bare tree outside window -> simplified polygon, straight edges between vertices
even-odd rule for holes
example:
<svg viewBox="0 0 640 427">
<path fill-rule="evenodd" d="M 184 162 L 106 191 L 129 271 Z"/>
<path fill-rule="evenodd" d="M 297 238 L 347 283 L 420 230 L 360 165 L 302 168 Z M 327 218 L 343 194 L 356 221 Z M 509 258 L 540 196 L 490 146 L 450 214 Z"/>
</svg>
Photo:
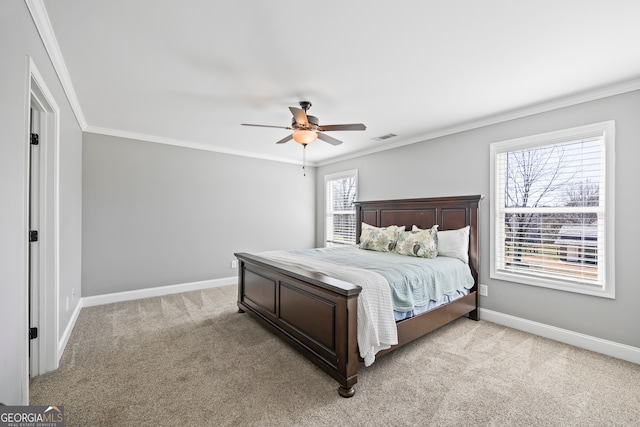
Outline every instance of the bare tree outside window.
<svg viewBox="0 0 640 427">
<path fill-rule="evenodd" d="M 537 208 L 545 206 L 558 204 L 557 195 L 573 178 L 571 175 L 567 176 L 562 172 L 569 166 L 564 146 L 553 145 L 534 149 L 506 152 L 505 208 Z M 534 245 L 542 242 L 541 234 L 549 234 L 547 229 L 559 225 L 545 220 L 544 216 L 539 213 L 523 211 L 517 211 L 506 214 L 505 223 L 507 227 L 508 244 L 507 257 L 511 259 L 510 264 L 515 265 L 520 264 L 522 255 L 534 251 Z"/>
<path fill-rule="evenodd" d="M 567 206 L 599 206 L 600 187 L 598 183 L 588 179 L 582 181 L 573 183 L 566 188 Z"/>
<path fill-rule="evenodd" d="M 597 139 L 574 141 L 536 147 L 503 153 L 504 168 L 505 234 L 505 262 L 508 267 L 518 270 L 539 269 L 548 269 L 559 260 L 564 261 L 583 262 L 587 260 L 592 263 L 597 262 L 597 254 L 594 248 L 597 244 L 597 238 L 592 235 L 592 225 L 597 222 L 597 213 L 568 209 L 599 205 L 599 185 L 588 177 L 598 175 L 598 162 L 591 162 L 589 155 L 585 156 L 596 145 Z M 562 248 L 570 244 L 570 248 Z"/>
</svg>

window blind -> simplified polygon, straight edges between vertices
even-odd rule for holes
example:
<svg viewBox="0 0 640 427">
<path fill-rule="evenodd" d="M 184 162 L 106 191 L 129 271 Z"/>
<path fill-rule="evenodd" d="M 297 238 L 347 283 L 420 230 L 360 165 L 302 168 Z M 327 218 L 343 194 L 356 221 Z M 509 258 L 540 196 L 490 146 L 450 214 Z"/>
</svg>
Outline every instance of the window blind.
<svg viewBox="0 0 640 427">
<path fill-rule="evenodd" d="M 354 203 L 356 199 L 357 189 L 357 175 L 356 170 L 342 174 L 334 175 L 325 178 L 326 210 L 326 224 L 325 228 L 326 238 L 326 246 L 345 244 L 355 244 L 356 240 L 355 232 L 356 228 L 355 207 Z"/>
</svg>

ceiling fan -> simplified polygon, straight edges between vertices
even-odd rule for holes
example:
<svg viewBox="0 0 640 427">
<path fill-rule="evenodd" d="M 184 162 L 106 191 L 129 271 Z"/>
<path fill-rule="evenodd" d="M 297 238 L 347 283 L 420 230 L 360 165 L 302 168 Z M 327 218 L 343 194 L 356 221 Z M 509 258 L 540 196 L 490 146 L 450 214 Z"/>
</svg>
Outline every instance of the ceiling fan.
<svg viewBox="0 0 640 427">
<path fill-rule="evenodd" d="M 293 130 L 291 134 L 275 143 L 280 144 L 285 143 L 292 139 L 305 147 L 317 139 L 322 140 L 333 145 L 339 145 L 343 142 L 324 133 L 330 131 L 341 131 L 366 130 L 366 126 L 362 123 L 352 124 L 320 125 L 317 117 L 309 115 L 307 115 L 307 110 L 313 105 L 308 100 L 299 102 L 301 108 L 293 107 L 289 107 L 293 116 L 291 126 L 277 126 L 241 123 L 244 126 L 251 126 L 277 128 Z"/>
</svg>

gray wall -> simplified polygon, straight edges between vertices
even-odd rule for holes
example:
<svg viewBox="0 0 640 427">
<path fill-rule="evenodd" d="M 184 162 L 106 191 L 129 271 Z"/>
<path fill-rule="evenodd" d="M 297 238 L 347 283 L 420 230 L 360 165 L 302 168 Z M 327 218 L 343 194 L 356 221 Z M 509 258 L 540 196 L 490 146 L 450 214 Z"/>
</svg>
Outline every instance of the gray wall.
<svg viewBox="0 0 640 427">
<path fill-rule="evenodd" d="M 59 289 L 60 309 L 58 314 L 59 324 L 59 336 L 63 334 L 70 321 L 75 306 L 80 300 L 71 300 L 71 289 L 80 289 L 81 237 L 81 132 L 26 6 L 23 1 L 12 0 L 0 2 L 0 129 L 0 317 L 0 402 L 7 404 L 28 404 L 27 328 L 27 258 L 25 250 L 26 228 L 26 178 L 27 174 L 25 141 L 27 125 L 27 115 L 26 88 L 28 76 L 26 56 L 32 57 L 60 109 L 59 184 Z M 71 306 L 67 312 L 64 301 L 69 296 Z"/>
<path fill-rule="evenodd" d="M 307 177 L 303 176 L 301 166 L 102 135 L 85 133 L 83 143 L 83 248 L 82 297 L 237 276 L 237 270 L 229 268 L 234 252 L 251 252 L 275 249 L 293 249 L 313 246 L 315 225 L 315 168 L 307 168 Z"/>
<path fill-rule="evenodd" d="M 489 297 L 481 297 L 481 307 L 494 311 L 640 348 L 640 335 L 637 331 L 640 315 L 637 304 L 640 299 L 640 288 L 636 279 L 638 246 L 640 235 L 637 219 L 640 206 L 637 187 L 640 182 L 640 169 L 637 164 L 640 157 L 640 90 L 484 127 L 319 167 L 316 190 L 318 204 L 316 242 L 321 245 L 324 233 L 321 208 L 323 199 L 323 177 L 328 174 L 351 169 L 359 169 L 359 200 L 369 200 L 475 194 L 483 194 L 487 197 L 481 204 L 480 230 L 480 282 L 489 286 Z M 616 299 L 614 300 L 489 279 L 489 197 L 490 175 L 489 145 L 494 142 L 603 121 L 612 119 L 616 121 L 616 198 L 615 213 Z"/>
</svg>

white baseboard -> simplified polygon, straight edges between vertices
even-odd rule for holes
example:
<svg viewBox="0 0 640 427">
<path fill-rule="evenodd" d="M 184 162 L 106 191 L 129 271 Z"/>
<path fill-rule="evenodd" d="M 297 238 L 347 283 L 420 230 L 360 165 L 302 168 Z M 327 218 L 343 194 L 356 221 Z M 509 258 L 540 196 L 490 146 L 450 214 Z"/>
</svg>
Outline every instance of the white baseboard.
<svg viewBox="0 0 640 427">
<path fill-rule="evenodd" d="M 517 317 L 486 309 L 480 308 L 480 319 L 523 331 L 578 347 L 624 360 L 638 364 L 640 364 L 640 348 L 630 346 L 567 330 Z"/>
<path fill-rule="evenodd" d="M 108 304 L 112 303 L 166 295 L 178 293 L 205 289 L 236 284 L 237 284 L 237 277 L 230 277 L 218 279 L 210 280 L 173 285 L 163 286 L 122 292 L 100 295 L 85 297 L 82 298 L 82 306 L 87 307 Z"/>
<path fill-rule="evenodd" d="M 61 358 L 65 349 L 80 313 L 83 306 L 83 302 L 81 298 L 77 304 L 67 325 L 63 333 L 58 342 L 57 358 L 56 363 L 55 369 L 57 369 Z"/>
</svg>

